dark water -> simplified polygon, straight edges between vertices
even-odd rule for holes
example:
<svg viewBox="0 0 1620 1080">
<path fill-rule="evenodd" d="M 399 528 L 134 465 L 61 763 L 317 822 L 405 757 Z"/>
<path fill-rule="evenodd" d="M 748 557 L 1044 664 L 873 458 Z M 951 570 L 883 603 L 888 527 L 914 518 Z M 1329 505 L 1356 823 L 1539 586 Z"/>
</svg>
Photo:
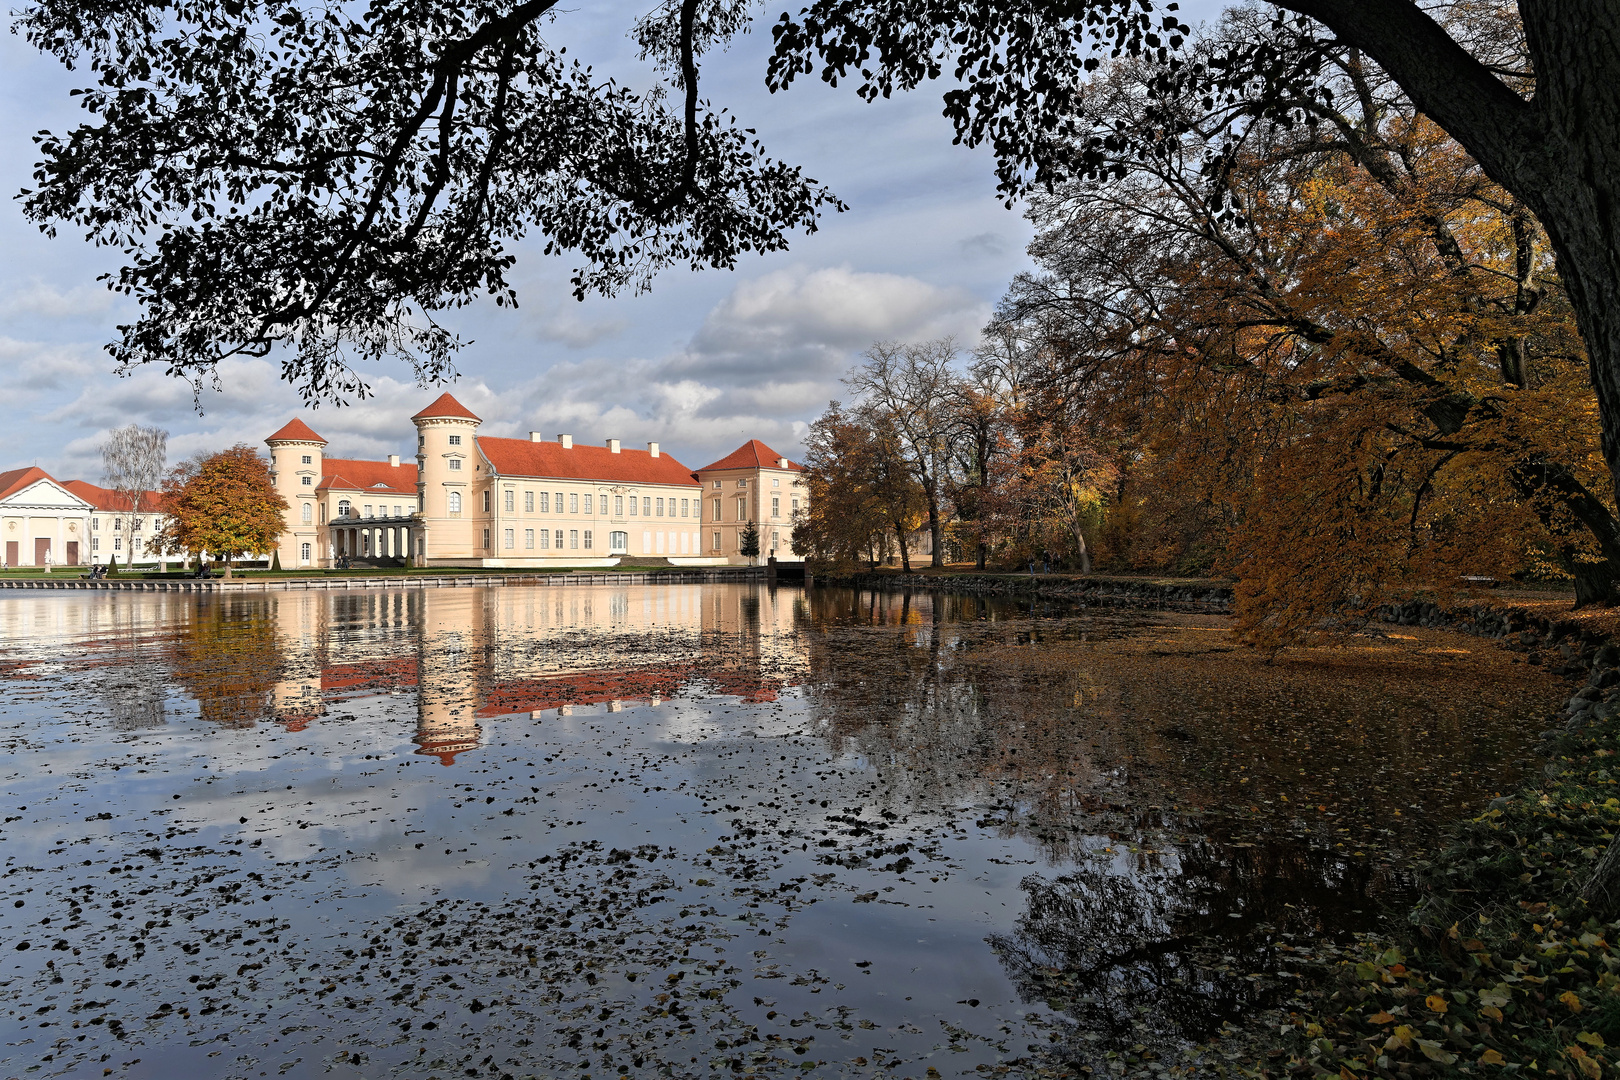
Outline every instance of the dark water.
<svg viewBox="0 0 1620 1080">
<path fill-rule="evenodd" d="M 1516 781 L 1538 720 L 1563 687 L 1482 643 L 1435 634 L 1300 654 L 1273 665 L 1229 646 L 1221 619 L 1202 615 L 1033 609 L 960 598 L 697 586 L 522 591 L 515 589 L 226 597 L 0 594 L 0 735 L 4 748 L 0 1076 L 432 1077 L 1062 1074 L 1078 1068 L 1179 1067 L 1188 1048 L 1253 1007 L 1285 1001 L 1310 943 L 1364 927 L 1411 895 L 1410 863 L 1447 823 Z"/>
</svg>

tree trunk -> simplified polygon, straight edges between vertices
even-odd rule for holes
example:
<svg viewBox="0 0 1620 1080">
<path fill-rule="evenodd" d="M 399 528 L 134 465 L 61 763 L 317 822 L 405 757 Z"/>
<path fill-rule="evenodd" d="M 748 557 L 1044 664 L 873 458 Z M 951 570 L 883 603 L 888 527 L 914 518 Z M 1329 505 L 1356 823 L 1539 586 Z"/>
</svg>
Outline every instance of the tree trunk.
<svg viewBox="0 0 1620 1080">
<path fill-rule="evenodd" d="M 978 541 L 976 547 L 976 569 L 983 572 L 986 568 L 987 562 L 987 550 L 988 546 L 982 537 Z"/>
<path fill-rule="evenodd" d="M 1605 919 L 1620 907 L 1620 841 L 1618 836 L 1605 850 L 1582 889 L 1581 895 L 1596 914 Z"/>
<path fill-rule="evenodd" d="M 932 553 L 930 565 L 934 568 L 944 568 L 943 547 L 943 532 L 937 496 L 931 485 L 926 491 L 928 506 Z"/>
<path fill-rule="evenodd" d="M 232 580 L 232 563 L 228 558 L 224 560 L 224 580 Z"/>
<path fill-rule="evenodd" d="M 909 558 L 909 552 L 905 533 L 902 523 L 897 521 L 894 526 L 901 557 L 903 572 L 907 574 L 912 573 Z"/>
<path fill-rule="evenodd" d="M 1560 557 L 1576 581 L 1576 608 L 1610 605 L 1617 602 L 1616 582 L 1620 577 L 1620 523 L 1608 507 L 1589 491 L 1569 469 L 1559 464 L 1530 460 L 1517 463 L 1509 472 L 1509 478 L 1521 497 L 1531 502 L 1544 526 L 1560 545 Z M 1559 534 L 1569 527 L 1554 516 L 1555 504 L 1549 494 L 1581 524 L 1598 544 L 1601 560 L 1596 562 L 1582 561 L 1579 547 Z"/>
</svg>

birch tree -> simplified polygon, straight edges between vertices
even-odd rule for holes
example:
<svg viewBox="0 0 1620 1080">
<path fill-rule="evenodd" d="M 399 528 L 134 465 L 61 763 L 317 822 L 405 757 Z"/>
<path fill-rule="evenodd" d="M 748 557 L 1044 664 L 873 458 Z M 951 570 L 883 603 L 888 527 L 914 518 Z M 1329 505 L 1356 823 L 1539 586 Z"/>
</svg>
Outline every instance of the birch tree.
<svg viewBox="0 0 1620 1080">
<path fill-rule="evenodd" d="M 131 424 L 110 432 L 100 449 L 103 463 L 102 485 L 113 492 L 117 519 L 116 529 L 124 535 L 132 537 L 130 554 L 133 558 L 132 518 L 143 511 L 145 493 L 156 493 L 164 477 L 168 432 L 159 428 Z"/>
</svg>

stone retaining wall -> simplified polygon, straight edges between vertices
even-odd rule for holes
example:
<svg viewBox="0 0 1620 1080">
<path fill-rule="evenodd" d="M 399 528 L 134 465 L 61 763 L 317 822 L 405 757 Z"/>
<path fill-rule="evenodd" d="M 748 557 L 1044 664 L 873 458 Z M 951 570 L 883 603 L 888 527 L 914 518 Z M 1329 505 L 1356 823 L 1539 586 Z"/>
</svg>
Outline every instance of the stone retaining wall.
<svg viewBox="0 0 1620 1080">
<path fill-rule="evenodd" d="M 767 580 L 766 567 L 649 573 L 549 574 L 495 575 L 483 574 L 449 575 L 416 575 L 344 578 L 309 578 L 214 580 L 93 580 L 72 578 L 0 579 L 0 589 L 23 589 L 219 593 L 260 592 L 290 590 L 357 590 L 468 587 L 559 587 L 597 585 L 718 584 Z"/>
</svg>

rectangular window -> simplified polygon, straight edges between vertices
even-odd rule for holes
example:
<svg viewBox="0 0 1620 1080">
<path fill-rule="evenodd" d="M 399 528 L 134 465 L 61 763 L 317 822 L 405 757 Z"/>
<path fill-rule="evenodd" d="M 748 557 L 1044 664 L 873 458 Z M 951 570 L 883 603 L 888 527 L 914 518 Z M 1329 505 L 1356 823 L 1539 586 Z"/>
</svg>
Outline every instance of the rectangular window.
<svg viewBox="0 0 1620 1080">
<path fill-rule="evenodd" d="M 721 532 L 716 531 L 712 533 L 712 549 L 718 552 L 721 548 Z"/>
<path fill-rule="evenodd" d="M 550 513 L 550 495 L 546 492 L 540 492 L 540 512 L 545 513 Z"/>
<path fill-rule="evenodd" d="M 524 513 L 533 513 L 535 510 L 535 500 L 533 491 L 525 491 L 524 496 Z"/>
<path fill-rule="evenodd" d="M 491 501 L 490 492 L 486 490 L 482 494 L 482 510 L 486 513 L 490 511 Z"/>
<path fill-rule="evenodd" d="M 746 478 L 742 478 L 737 481 L 737 488 L 745 488 L 748 486 L 748 482 Z"/>
<path fill-rule="evenodd" d="M 738 497 L 736 501 L 737 507 L 736 521 L 742 521 L 746 520 L 746 497 Z"/>
<path fill-rule="evenodd" d="M 585 549 L 591 549 L 593 545 L 592 542 L 592 530 L 584 530 L 584 543 L 583 545 Z"/>
<path fill-rule="evenodd" d="M 780 517 L 780 499 L 777 497 L 773 497 L 771 501 L 772 509 L 772 517 Z"/>
<path fill-rule="evenodd" d="M 579 530 L 569 530 L 569 543 L 570 549 L 578 549 L 579 545 Z"/>
<path fill-rule="evenodd" d="M 796 516 L 799 512 L 800 506 L 798 497 L 791 500 L 791 511 Z"/>
<path fill-rule="evenodd" d="M 312 552 L 312 545 L 308 543 L 301 544 L 300 558 L 302 563 L 307 563 L 311 560 Z"/>
<path fill-rule="evenodd" d="M 714 479 L 712 483 L 713 488 L 718 489 L 722 488 L 722 481 L 718 479 Z"/>
<path fill-rule="evenodd" d="M 113 527 L 115 531 L 122 531 L 122 518 L 115 518 Z"/>
<path fill-rule="evenodd" d="M 712 501 L 712 520 L 716 522 L 721 521 L 721 500 L 716 499 Z"/>
<path fill-rule="evenodd" d="M 562 492 L 557 492 L 555 495 L 555 506 L 556 512 L 560 514 L 564 512 L 564 496 Z"/>
<path fill-rule="evenodd" d="M 93 537 L 91 542 L 92 546 L 91 548 L 92 552 L 99 551 L 99 537 Z"/>
<path fill-rule="evenodd" d="M 114 550 L 117 551 L 122 550 L 122 537 L 114 537 Z"/>
<path fill-rule="evenodd" d="M 651 508 L 652 500 L 648 497 L 643 497 L 642 502 L 642 510 L 643 516 L 651 516 Z"/>
<path fill-rule="evenodd" d="M 551 546 L 550 529 L 539 529 L 540 546 L 542 550 L 549 550 Z"/>
<path fill-rule="evenodd" d="M 310 476 L 305 476 L 301 477 L 301 486 L 312 486 L 313 482 L 313 478 Z"/>
<path fill-rule="evenodd" d="M 92 518 L 91 525 L 92 531 L 99 531 L 100 521 L 100 517 Z"/>
<path fill-rule="evenodd" d="M 652 545 L 650 532 L 644 530 L 643 537 L 642 550 L 644 554 L 650 553 Z"/>
<path fill-rule="evenodd" d="M 504 490 L 503 507 L 504 511 L 508 513 L 514 512 L 515 508 L 515 492 L 512 488 Z"/>
<path fill-rule="evenodd" d="M 457 458 L 450 458 L 448 461 L 448 467 L 450 471 L 460 471 L 462 466 L 461 459 Z"/>
<path fill-rule="evenodd" d="M 624 501 L 623 496 L 614 496 L 614 517 L 620 517 L 624 516 Z"/>
<path fill-rule="evenodd" d="M 579 497 L 577 493 L 571 493 L 569 496 L 569 513 L 576 514 L 579 512 Z"/>
<path fill-rule="evenodd" d="M 301 463 L 307 465 L 312 464 L 312 455 L 302 455 L 301 459 Z"/>
<path fill-rule="evenodd" d="M 554 531 L 554 545 L 556 549 L 561 550 L 563 547 L 563 531 L 559 529 Z"/>
<path fill-rule="evenodd" d="M 450 435 L 448 440 L 449 445 L 456 446 L 461 445 L 461 435 Z"/>
<path fill-rule="evenodd" d="M 684 518 L 689 517 L 689 504 L 690 500 L 686 499 L 680 499 L 680 516 Z"/>
<path fill-rule="evenodd" d="M 508 528 L 503 531 L 503 546 L 507 549 L 513 549 L 515 545 L 514 533 L 513 529 Z"/>
<path fill-rule="evenodd" d="M 363 507 L 363 516 L 368 518 L 372 516 L 372 506 L 366 503 Z"/>
<path fill-rule="evenodd" d="M 633 496 L 629 498 L 629 516 L 637 516 L 638 508 L 638 498 Z"/>
<path fill-rule="evenodd" d="M 583 513 L 588 516 L 594 514 L 592 495 L 587 493 L 583 498 Z"/>
<path fill-rule="evenodd" d="M 325 524 L 327 517 L 327 504 L 324 503 L 320 504 L 319 512 L 320 522 Z"/>
<path fill-rule="evenodd" d="M 661 517 L 664 516 L 664 499 L 658 498 L 656 501 L 656 515 Z"/>
<path fill-rule="evenodd" d="M 530 550 L 534 549 L 535 543 L 534 529 L 526 529 L 524 534 L 525 542 L 524 546 L 526 550 Z"/>
<path fill-rule="evenodd" d="M 302 505 L 301 518 L 303 524 L 309 524 L 313 523 L 313 505 L 305 501 Z"/>
<path fill-rule="evenodd" d="M 780 487 L 780 482 L 779 478 L 772 478 L 772 487 Z"/>
<path fill-rule="evenodd" d="M 486 528 L 482 530 L 482 547 L 487 550 L 490 546 L 490 530 Z"/>
</svg>

